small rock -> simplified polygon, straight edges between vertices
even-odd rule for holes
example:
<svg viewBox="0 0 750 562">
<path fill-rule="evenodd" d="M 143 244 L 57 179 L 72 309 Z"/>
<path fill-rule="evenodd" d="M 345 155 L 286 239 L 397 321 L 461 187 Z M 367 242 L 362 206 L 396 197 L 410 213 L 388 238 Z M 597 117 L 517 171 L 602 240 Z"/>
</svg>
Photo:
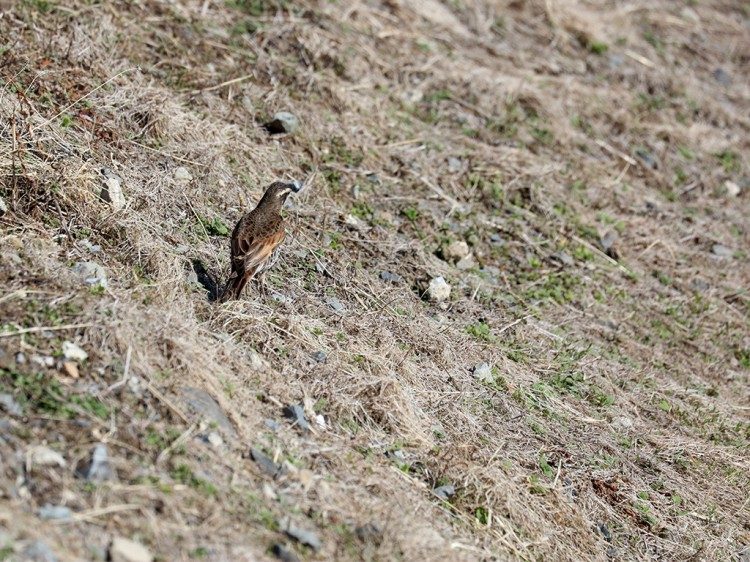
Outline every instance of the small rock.
<svg viewBox="0 0 750 562">
<path fill-rule="evenodd" d="M 57 562 L 57 559 L 54 553 L 47 544 L 40 540 L 36 540 L 27 545 L 24 549 L 22 555 L 22 560 L 29 562 Z"/>
<path fill-rule="evenodd" d="M 649 167 L 653 169 L 658 169 L 658 163 L 650 153 L 644 150 L 637 150 L 636 155 Z"/>
<path fill-rule="evenodd" d="M 70 361 L 81 362 L 85 361 L 88 357 L 88 353 L 80 347 L 74 343 L 69 341 L 62 342 L 62 352 L 65 358 Z"/>
<path fill-rule="evenodd" d="M 717 256 L 722 257 L 732 257 L 735 251 L 731 249 L 720 244 L 714 244 L 712 247 L 712 253 Z"/>
<path fill-rule="evenodd" d="M 15 356 L 15 362 L 20 365 L 25 364 L 26 362 L 26 357 L 24 353 L 22 352 L 18 352 Z"/>
<path fill-rule="evenodd" d="M 281 304 L 285 304 L 291 301 L 290 300 L 287 296 L 286 296 L 279 293 L 273 293 L 271 296 L 271 300 L 272 300 Z"/>
<path fill-rule="evenodd" d="M 357 201 L 360 197 L 360 192 L 361 190 L 359 185 L 355 184 L 352 188 L 352 197 Z"/>
<path fill-rule="evenodd" d="M 183 255 L 189 252 L 191 248 L 187 245 L 183 244 L 178 245 L 174 247 L 174 252 L 178 254 Z"/>
<path fill-rule="evenodd" d="M 632 429 L 634 425 L 633 421 L 631 418 L 623 416 L 619 416 L 614 418 L 613 417 L 611 424 L 614 429 L 622 431 L 626 431 Z"/>
<path fill-rule="evenodd" d="M 568 253 L 564 251 L 560 251 L 551 255 L 550 258 L 566 266 L 570 266 L 574 264 L 574 260 L 572 256 Z"/>
<path fill-rule="evenodd" d="M 112 468 L 108 459 L 108 451 L 106 445 L 102 443 L 98 443 L 93 450 L 91 463 L 83 476 L 87 481 L 94 482 L 117 481 L 117 475 Z"/>
<path fill-rule="evenodd" d="M 275 421 L 269 418 L 268 418 L 264 420 L 265 425 L 272 430 L 276 432 L 280 430 L 281 428 L 279 424 Z"/>
<path fill-rule="evenodd" d="M 704 279 L 700 278 L 694 278 L 690 280 L 690 284 L 693 289 L 700 292 L 704 292 L 709 289 L 709 285 Z"/>
<path fill-rule="evenodd" d="M 725 190 L 727 190 L 727 194 L 731 197 L 736 197 L 740 195 L 741 189 L 739 185 L 732 181 L 728 180 L 724 183 Z"/>
<path fill-rule="evenodd" d="M 30 361 L 35 364 L 41 367 L 51 368 L 55 365 L 55 361 L 53 357 L 49 356 L 43 356 L 34 354 L 30 357 Z"/>
<path fill-rule="evenodd" d="M 173 172 L 173 176 L 174 180 L 180 183 L 187 183 L 191 181 L 193 177 L 190 171 L 185 167 L 176 167 Z"/>
<path fill-rule="evenodd" d="M 87 239 L 83 239 L 78 242 L 82 247 L 88 251 L 93 254 L 99 254 L 101 251 L 101 246 L 97 244 L 93 244 Z"/>
<path fill-rule="evenodd" d="M 599 242 L 604 252 L 611 258 L 616 259 L 619 255 L 614 244 L 617 239 L 617 231 L 610 231 L 600 238 Z"/>
<path fill-rule="evenodd" d="M 272 552 L 274 556 L 283 562 L 299 562 L 298 556 L 291 550 L 287 546 L 280 543 L 277 543 L 272 546 Z"/>
<path fill-rule="evenodd" d="M 429 300 L 439 303 L 445 301 L 450 297 L 451 289 L 451 285 L 447 283 L 443 277 L 439 276 L 440 277 L 433 278 L 430 282 L 427 289 L 427 293 Z"/>
<path fill-rule="evenodd" d="M 298 130 L 300 125 L 299 120 L 293 113 L 287 112 L 278 112 L 273 115 L 273 119 L 269 122 L 263 125 L 267 132 L 272 135 L 285 133 L 290 134 Z"/>
<path fill-rule="evenodd" d="M 70 508 L 63 506 L 56 506 L 48 503 L 41 506 L 37 512 L 38 517 L 47 520 L 68 520 L 73 516 Z"/>
<path fill-rule="evenodd" d="M 712 73 L 713 78 L 722 85 L 729 86 L 733 83 L 729 74 L 724 68 L 718 67 Z"/>
<path fill-rule="evenodd" d="M 366 223 L 363 222 L 360 218 L 355 216 L 351 214 L 347 214 L 344 220 L 344 223 L 355 228 L 355 229 L 360 230 L 366 227 Z"/>
<path fill-rule="evenodd" d="M 104 168 L 100 171 L 103 177 L 103 186 L 100 195 L 101 199 L 111 204 L 114 210 L 120 210 L 125 206 L 126 202 L 121 185 L 121 180 L 110 168 Z"/>
<path fill-rule="evenodd" d="M 268 362 L 264 359 L 256 352 L 251 352 L 249 356 L 251 366 L 254 371 L 262 372 L 266 371 L 269 366 Z"/>
<path fill-rule="evenodd" d="M 310 489 L 314 483 L 314 475 L 312 471 L 306 468 L 300 470 L 297 476 L 298 480 L 302 485 L 305 490 L 306 491 Z"/>
<path fill-rule="evenodd" d="M 153 557 L 148 549 L 140 543 L 121 537 L 115 537 L 109 548 L 109 559 L 113 562 L 153 562 Z"/>
<path fill-rule="evenodd" d="M 220 406 L 209 394 L 202 390 L 194 387 L 185 387 L 183 390 L 183 398 L 185 403 L 201 415 L 216 423 L 218 427 L 226 433 L 230 437 L 236 439 L 237 434 L 232 424 Z"/>
<path fill-rule="evenodd" d="M 281 530 L 287 534 L 291 538 L 299 542 L 304 545 L 309 547 L 316 551 L 322 547 L 321 541 L 314 532 L 305 529 L 296 525 L 288 517 L 281 520 L 279 524 Z"/>
<path fill-rule="evenodd" d="M 7 205 L 2 197 L 0 197 L 0 217 L 7 213 L 8 209 Z"/>
<path fill-rule="evenodd" d="M 314 353 L 313 352 L 312 357 L 316 362 L 325 364 L 327 361 L 327 354 L 322 351 L 318 351 Z"/>
<path fill-rule="evenodd" d="M 298 405 L 289 406 L 284 409 L 284 415 L 289 418 L 293 420 L 303 431 L 309 431 L 309 423 L 307 419 L 302 405 L 296 404 Z"/>
<path fill-rule="evenodd" d="M 325 301 L 335 312 L 340 313 L 345 313 L 346 309 L 343 303 L 336 297 L 328 297 Z"/>
<path fill-rule="evenodd" d="M 67 463 L 62 455 L 58 452 L 44 446 L 40 446 L 33 449 L 31 453 L 31 458 L 32 464 L 39 466 L 54 466 L 65 467 Z"/>
<path fill-rule="evenodd" d="M 185 277 L 188 284 L 193 287 L 197 287 L 201 285 L 200 284 L 197 272 L 192 268 L 185 270 Z"/>
<path fill-rule="evenodd" d="M 442 257 L 447 261 L 455 263 L 467 256 L 469 253 L 469 248 L 467 243 L 462 240 L 458 240 L 452 242 L 442 249 Z"/>
<path fill-rule="evenodd" d="M 356 528 L 355 531 L 356 536 L 363 542 L 370 542 L 378 544 L 382 541 L 383 535 L 381 529 L 376 525 L 371 523 L 367 523 Z"/>
<path fill-rule="evenodd" d="M 20 416 L 23 414 L 23 410 L 20 404 L 16 402 L 12 395 L 7 393 L 0 393 L 0 405 L 10 414 L 16 416 Z"/>
<path fill-rule="evenodd" d="M 396 284 L 402 283 L 404 281 L 403 277 L 397 274 L 394 274 L 387 271 L 381 271 L 380 275 L 380 279 L 389 282 Z"/>
<path fill-rule="evenodd" d="M 448 501 L 455 493 L 455 487 L 452 485 L 444 485 L 433 489 L 433 493 L 439 497 L 439 498 Z"/>
<path fill-rule="evenodd" d="M 502 237 L 498 234 L 497 233 L 493 233 L 490 237 L 490 241 L 494 244 L 502 244 L 504 241 Z"/>
<path fill-rule="evenodd" d="M 106 290 L 108 287 L 107 275 L 105 270 L 102 266 L 95 262 L 78 262 L 73 269 L 77 273 L 91 286 L 99 286 Z"/>
<path fill-rule="evenodd" d="M 476 379 L 483 383 L 494 383 L 495 377 L 490 367 L 487 363 L 483 363 L 473 366 L 472 373 Z"/>
<path fill-rule="evenodd" d="M 221 436 L 216 432 L 210 432 L 207 437 L 208 443 L 215 449 L 220 449 L 224 446 L 224 442 Z"/>
<path fill-rule="evenodd" d="M 377 174 L 373 172 L 366 174 L 366 180 L 367 178 L 368 182 L 375 185 L 380 184 L 380 180 Z"/>
<path fill-rule="evenodd" d="M 611 533 L 607 527 L 604 524 L 600 523 L 598 524 L 597 525 L 597 529 L 601 535 L 607 542 L 611 542 L 612 541 L 612 537 Z"/>
<path fill-rule="evenodd" d="M 326 429 L 327 425 L 325 419 L 325 417 L 321 414 L 317 414 L 313 417 L 317 425 L 322 429 Z"/>
<path fill-rule="evenodd" d="M 269 457 L 257 448 L 251 448 L 251 456 L 262 471 L 273 478 L 277 476 L 280 470 L 280 466 Z"/>
<path fill-rule="evenodd" d="M 468 254 L 468 255 L 461 259 L 456 264 L 457 269 L 462 270 L 467 270 L 473 268 L 476 264 L 472 254 Z"/>
<path fill-rule="evenodd" d="M 461 170 L 463 165 L 461 160 L 457 158 L 453 157 L 448 157 L 448 169 L 450 173 L 455 173 Z"/>
</svg>

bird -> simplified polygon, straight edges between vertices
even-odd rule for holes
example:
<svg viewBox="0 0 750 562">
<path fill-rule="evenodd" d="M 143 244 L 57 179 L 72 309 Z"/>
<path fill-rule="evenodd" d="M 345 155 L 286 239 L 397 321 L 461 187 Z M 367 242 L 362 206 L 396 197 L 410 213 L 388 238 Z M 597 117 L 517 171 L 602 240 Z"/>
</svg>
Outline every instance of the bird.
<svg viewBox="0 0 750 562">
<path fill-rule="evenodd" d="M 269 186 L 255 208 L 240 218 L 233 231 L 230 242 L 231 262 L 231 272 L 220 298 L 220 302 L 224 303 L 233 298 L 238 298 L 249 281 L 272 267 L 278 259 L 281 244 L 285 237 L 285 223 L 280 211 L 290 193 L 298 193 L 303 187 L 298 181 L 288 182 L 276 181 Z"/>
</svg>

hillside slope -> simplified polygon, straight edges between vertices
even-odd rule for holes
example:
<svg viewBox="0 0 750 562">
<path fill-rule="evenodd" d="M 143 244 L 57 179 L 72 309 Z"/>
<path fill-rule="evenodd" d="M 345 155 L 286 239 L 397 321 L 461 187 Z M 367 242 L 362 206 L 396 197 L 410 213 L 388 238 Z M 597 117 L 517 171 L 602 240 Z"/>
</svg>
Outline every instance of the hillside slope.
<svg viewBox="0 0 750 562">
<path fill-rule="evenodd" d="M 311 560 L 747 560 L 750 553 L 750 16 L 743 2 L 448 1 L 292 2 L 227 1 L 47 2 L 0 3 L 0 409 L 0 553 L 6 559 Z M 216 283 L 227 276 L 230 228 L 278 178 L 298 178 L 306 187 L 287 204 L 288 232 L 280 264 L 240 301 L 213 303 Z M 279 110 L 298 115 L 301 127 L 292 134 L 270 135 L 262 126 Z M 430 298 L 429 283 L 440 276 L 452 287 L 443 303 Z"/>
</svg>

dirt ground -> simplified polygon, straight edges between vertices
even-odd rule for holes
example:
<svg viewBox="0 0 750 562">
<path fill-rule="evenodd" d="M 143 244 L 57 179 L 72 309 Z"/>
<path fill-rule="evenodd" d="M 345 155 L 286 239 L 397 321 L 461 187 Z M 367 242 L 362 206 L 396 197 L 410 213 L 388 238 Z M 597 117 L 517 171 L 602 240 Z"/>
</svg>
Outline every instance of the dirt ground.
<svg viewBox="0 0 750 562">
<path fill-rule="evenodd" d="M 533 561 L 656 560 L 750 561 L 750 6 L 740 1 L 391 0 L 302 2 L 144 0 L 121 2 L 23 0 L 0 5 L 0 560 L 524 560 Z M 229 269 L 229 231 L 273 180 L 300 179 L 306 188 L 287 203 L 288 234 L 278 266 L 240 300 L 218 306 L 211 297 Z M 278 110 L 295 113 L 301 126 L 290 134 L 270 135 L 263 126 Z M 450 296 L 438 303 L 428 286 L 440 276 L 450 285 Z"/>
</svg>

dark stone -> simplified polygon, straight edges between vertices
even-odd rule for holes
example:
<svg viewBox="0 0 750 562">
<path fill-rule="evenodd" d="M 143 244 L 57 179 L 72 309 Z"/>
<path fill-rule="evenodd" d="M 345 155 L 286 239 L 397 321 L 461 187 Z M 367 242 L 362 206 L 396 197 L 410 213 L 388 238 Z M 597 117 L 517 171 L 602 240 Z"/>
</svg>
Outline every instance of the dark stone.
<svg viewBox="0 0 750 562">
<path fill-rule="evenodd" d="M 289 518 L 285 518 L 280 521 L 280 529 L 291 538 L 306 546 L 308 546 L 317 552 L 322 547 L 322 543 L 316 534 L 311 531 L 298 526 Z"/>
<path fill-rule="evenodd" d="M 272 459 L 256 448 L 251 448 L 251 457 L 258 465 L 262 471 L 273 478 L 277 476 L 280 470 L 280 466 L 273 461 Z"/>
<path fill-rule="evenodd" d="M 294 406 L 289 406 L 284 409 L 284 415 L 289 418 L 293 420 L 303 431 L 308 431 L 310 427 L 303 408 L 301 405 L 292 405 Z"/>
<path fill-rule="evenodd" d="M 272 552 L 274 556 L 283 562 L 299 562 L 299 557 L 285 545 L 280 543 L 277 543 L 272 546 Z"/>
<path fill-rule="evenodd" d="M 455 493 L 455 487 L 452 485 L 444 485 L 433 489 L 433 493 L 441 499 L 445 500 L 449 500 Z"/>
<path fill-rule="evenodd" d="M 216 423 L 218 427 L 226 433 L 230 437 L 237 439 L 237 433 L 226 415 L 222 409 L 218 404 L 209 394 L 202 390 L 194 387 L 185 387 L 183 390 L 183 399 L 185 403 L 196 411 L 201 415 Z"/>
<path fill-rule="evenodd" d="M 380 272 L 380 279 L 389 282 L 397 284 L 403 282 L 404 280 L 402 276 L 385 271 Z"/>
<path fill-rule="evenodd" d="M 729 86 L 733 83 L 731 77 L 727 71 L 720 67 L 717 67 L 712 73 L 713 78 L 722 85 Z"/>
<path fill-rule="evenodd" d="M 327 361 L 327 354 L 322 351 L 318 351 L 312 354 L 312 358 L 317 362 L 322 363 L 326 363 Z"/>
<path fill-rule="evenodd" d="M 272 135 L 285 133 L 289 134 L 295 132 L 299 127 L 299 120 L 296 115 L 288 112 L 277 112 L 273 117 L 273 119 L 263 125 L 267 132 Z"/>
</svg>

